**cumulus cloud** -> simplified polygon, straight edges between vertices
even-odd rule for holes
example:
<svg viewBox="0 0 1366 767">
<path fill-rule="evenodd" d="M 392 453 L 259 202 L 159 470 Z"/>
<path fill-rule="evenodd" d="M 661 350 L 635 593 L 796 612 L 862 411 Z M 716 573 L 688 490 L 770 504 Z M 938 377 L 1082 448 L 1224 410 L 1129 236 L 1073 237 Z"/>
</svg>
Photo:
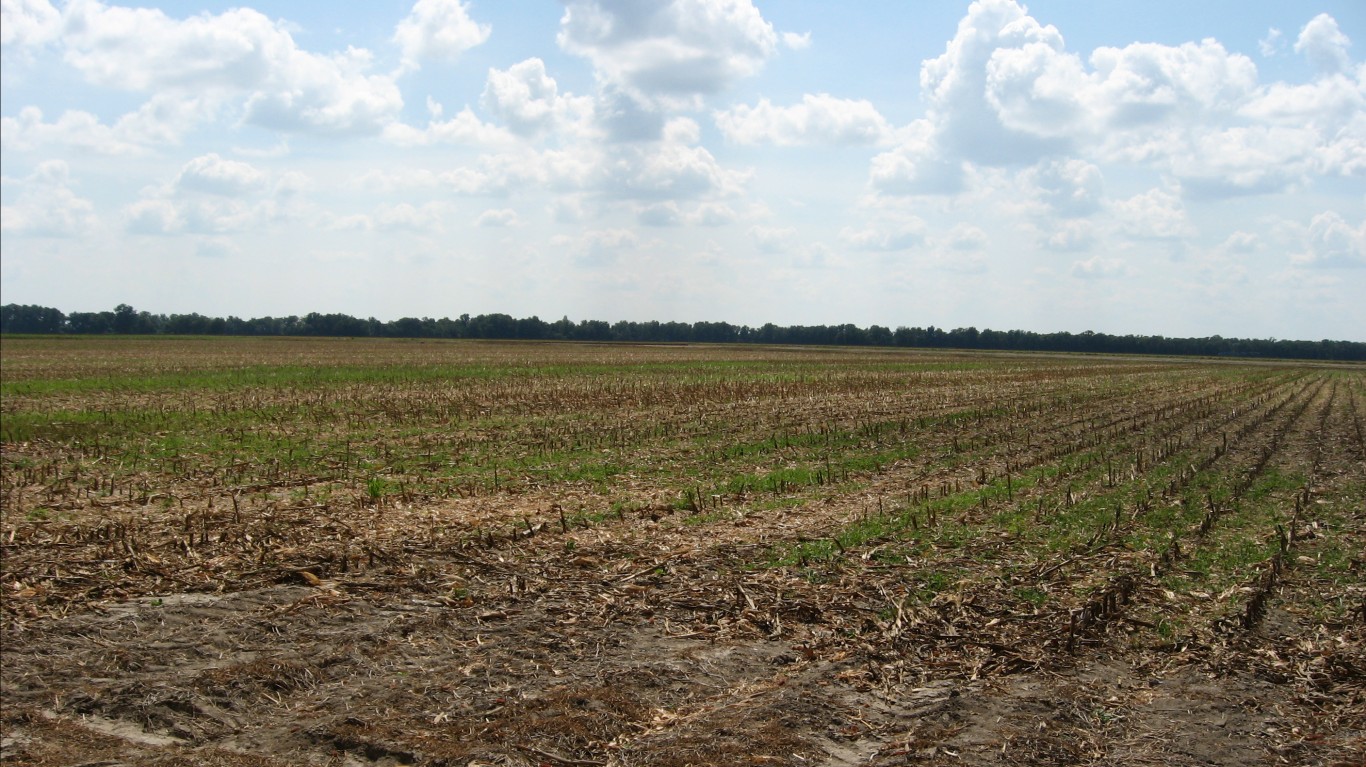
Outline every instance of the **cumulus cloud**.
<svg viewBox="0 0 1366 767">
<path fill-rule="evenodd" d="M 126 207 L 124 211 L 127 231 L 136 234 L 166 234 L 183 230 L 185 225 L 177 205 L 168 199 L 144 199 L 135 202 Z"/>
<path fill-rule="evenodd" d="M 444 223 L 448 213 L 446 203 L 436 201 L 417 206 L 407 203 L 380 205 L 373 218 L 376 229 L 386 231 L 406 231 L 420 233 L 441 232 L 444 227 Z"/>
<path fill-rule="evenodd" d="M 748 233 L 751 239 L 760 250 L 767 253 L 780 253 L 791 249 L 792 243 L 796 235 L 796 229 L 785 227 L 756 226 L 750 228 Z"/>
<path fill-rule="evenodd" d="M 1179 194 L 1173 190 L 1156 188 L 1123 200 L 1115 200 L 1110 203 L 1110 208 L 1119 221 L 1122 229 L 1126 234 L 1145 239 L 1162 239 L 1174 240 L 1194 234 Z"/>
<path fill-rule="evenodd" d="M 1086 280 L 1110 279 L 1125 276 L 1129 270 L 1123 260 L 1107 258 L 1098 255 L 1088 259 L 1074 262 L 1071 269 L 1071 275 L 1076 278 Z"/>
<path fill-rule="evenodd" d="M 692 211 L 685 216 L 688 223 L 705 226 L 723 226 L 737 221 L 739 216 L 731 207 L 723 203 L 708 202 L 700 204 Z"/>
<path fill-rule="evenodd" d="M 251 9 L 233 9 L 217 15 L 203 14 L 182 20 L 172 19 L 159 10 L 108 6 L 94 0 L 74 0 L 64 8 L 64 58 L 93 84 L 134 91 L 150 91 L 160 95 L 199 98 L 238 103 L 247 122 L 278 130 L 332 133 L 375 133 L 394 118 L 403 101 L 391 78 L 368 74 L 373 58 L 368 51 L 353 48 L 337 54 L 321 55 L 299 49 L 283 22 L 276 22 Z"/>
<path fill-rule="evenodd" d="M 642 200 L 693 200 L 738 194 L 749 177 L 750 173 L 723 168 L 705 147 L 669 142 L 658 142 L 647 146 L 630 146 L 614 149 L 604 161 L 599 177 L 601 191 L 609 197 Z"/>
<path fill-rule="evenodd" d="M 60 33 L 61 23 L 60 13 L 46 0 L 0 0 L 0 44 L 22 48 L 41 46 L 57 39 Z"/>
<path fill-rule="evenodd" d="M 190 159 L 168 182 L 144 188 L 141 198 L 123 207 L 123 221 L 127 232 L 143 235 L 199 234 L 216 235 L 246 231 L 301 218 L 313 212 L 306 195 L 314 186 L 312 179 L 297 171 L 286 172 L 276 177 L 246 162 L 224 158 L 215 152 Z"/>
<path fill-rule="evenodd" d="M 922 245 L 926 239 L 926 227 L 924 222 L 918 218 L 911 218 L 905 221 L 889 222 L 861 229 L 845 228 L 840 233 L 841 239 L 855 249 L 887 252 L 907 250 Z"/>
<path fill-rule="evenodd" d="M 532 187 L 560 192 L 575 191 L 591 185 L 600 171 L 600 160 L 595 152 L 564 150 L 533 150 L 520 146 L 503 152 L 482 155 L 475 164 L 438 171 L 427 169 L 375 170 L 356 176 L 348 185 L 350 189 L 383 192 L 440 189 L 454 194 L 474 196 L 506 196 L 517 190 Z"/>
<path fill-rule="evenodd" d="M 112 127 L 102 123 L 96 115 L 82 110 L 66 110 L 53 122 L 45 122 L 42 111 L 37 107 L 30 106 L 21 109 L 18 116 L 0 118 L 0 142 L 6 149 L 31 150 L 46 145 L 56 144 L 99 154 L 114 155 L 142 152 L 143 147 L 124 138 Z"/>
<path fill-rule="evenodd" d="M 938 244 L 948 249 L 958 251 L 975 251 L 985 249 L 989 239 L 985 231 L 978 227 L 969 224 L 959 223 L 954 226 L 942 239 Z"/>
<path fill-rule="evenodd" d="M 1315 165 L 1320 145 L 1317 135 L 1311 130 L 1300 127 L 1257 126 L 1253 127 L 1233 127 L 1192 137 L 1190 152 L 1174 156 L 1170 164 L 1188 195 L 1204 198 L 1275 192 L 1291 188 L 1303 178 L 1306 171 Z"/>
<path fill-rule="evenodd" d="M 873 145 L 885 143 L 892 135 L 892 127 L 870 102 L 863 100 L 842 99 L 826 94 L 806 94 L 801 103 L 786 107 L 776 107 L 766 97 L 753 106 L 740 105 L 729 110 L 714 112 L 714 121 L 729 142 L 745 145 L 768 143 L 787 146 L 809 144 L 852 145 Z"/>
<path fill-rule="evenodd" d="M 1257 234 L 1239 230 L 1231 234 L 1215 249 L 1222 254 L 1248 254 L 1256 251 L 1261 246 L 1261 239 Z"/>
<path fill-rule="evenodd" d="M 160 235 L 186 233 L 195 234 L 222 234 L 246 231 L 256 226 L 264 217 L 259 207 L 242 200 L 226 198 L 200 198 L 188 199 L 150 198 L 137 201 L 125 208 L 126 227 L 129 232 L 136 234 Z"/>
<path fill-rule="evenodd" d="M 1354 226 L 1333 210 L 1314 216 L 1304 236 L 1304 251 L 1292 257 L 1292 263 L 1299 266 L 1318 268 L 1366 268 L 1366 219 Z"/>
<path fill-rule="evenodd" d="M 874 157 L 870 165 L 870 183 L 876 189 L 887 194 L 954 194 L 965 189 L 964 161 L 940 145 L 938 138 L 939 131 L 930 119 L 922 119 L 914 122 L 901 132 L 901 141 L 895 148 Z"/>
<path fill-rule="evenodd" d="M 1009 109 L 1003 99 L 1018 92 L 1022 62 L 1048 62 L 1063 50 L 1062 34 L 1052 25 L 1041 25 L 1013 0 L 982 0 L 973 4 L 941 56 L 923 62 L 919 82 L 936 127 L 936 137 L 943 148 L 966 160 L 987 165 L 1030 163 L 1039 157 L 1063 149 L 1066 143 L 1007 122 L 1001 114 Z M 1029 104 L 1063 114 L 1052 119 L 1066 119 L 1067 103 L 1059 101 L 1058 94 L 1031 88 Z"/>
<path fill-rule="evenodd" d="M 1099 167 L 1084 160 L 1075 159 L 1045 161 L 1025 173 L 1026 181 L 1032 185 L 1037 196 L 1053 213 L 1067 217 L 1086 216 L 1100 209 L 1102 203 L 1103 177 Z"/>
<path fill-rule="evenodd" d="M 922 62 L 919 87 L 930 114 L 902 131 L 898 146 L 872 159 L 871 180 L 875 189 L 892 194 L 952 194 L 964 189 L 964 163 L 992 165 L 1031 164 L 1042 158 L 1068 149 L 1067 138 L 1043 135 L 1005 121 L 1001 94 L 1015 94 L 1022 62 L 1000 60 L 1011 51 L 1019 51 L 1032 62 L 1047 61 L 1063 50 L 1062 36 L 1055 27 L 1041 25 L 1013 0 L 981 0 L 972 4 L 942 56 Z M 1056 94 L 1040 92 L 1029 101 L 1058 102 Z M 1066 103 L 1052 105 L 1053 112 L 1067 112 Z M 1066 120 L 1066 113 L 1052 119 Z"/>
<path fill-rule="evenodd" d="M 656 3 L 625 3 L 602 0 L 568 0 L 557 40 L 564 51 L 589 59 L 599 78 L 645 103 L 695 104 L 700 96 L 717 93 L 735 80 L 754 74 L 775 52 L 779 36 L 749 0 L 668 0 Z"/>
<path fill-rule="evenodd" d="M 1356 174 L 1366 172 L 1366 119 L 1362 115 L 1366 92 L 1359 69 L 1353 77 L 1347 39 L 1330 16 L 1320 14 L 1305 27 L 1295 48 L 1316 62 L 1324 76 L 1305 85 L 1260 84 L 1255 63 L 1212 39 L 1175 45 L 1147 43 L 1098 48 L 1085 58 L 1066 49 L 1061 32 L 1032 18 L 1015 0 L 980 0 L 972 5 L 942 55 L 922 63 L 920 84 L 929 115 L 899 131 L 896 146 L 872 159 L 869 182 L 880 192 L 895 194 L 952 194 L 964 189 L 965 168 L 1027 165 L 1069 157 L 1149 166 L 1173 175 L 1189 194 L 1211 197 L 1278 192 L 1294 188 L 1315 174 Z M 1094 197 L 1083 192 L 1079 209 L 1096 206 Z"/>
<path fill-rule="evenodd" d="M 1325 73 L 1345 72 L 1351 63 L 1348 51 L 1350 40 L 1339 28 L 1336 20 L 1326 13 L 1321 13 L 1305 25 L 1297 39 L 1294 47 L 1295 53 L 1303 53 L 1316 68 Z"/>
<path fill-rule="evenodd" d="M 442 110 L 438 107 L 431 109 L 434 116 L 423 129 L 398 122 L 391 123 L 385 127 L 382 134 L 385 139 L 400 146 L 409 147 L 418 147 L 442 144 L 452 144 L 494 147 L 513 143 L 513 137 L 505 130 L 481 121 L 468 106 L 451 119 L 443 121 L 438 118 Z"/>
<path fill-rule="evenodd" d="M 673 226 L 681 223 L 683 216 L 679 205 L 671 200 L 661 203 L 639 207 L 636 213 L 637 220 L 642 224 L 648 226 Z"/>
<path fill-rule="evenodd" d="M 473 21 L 469 14 L 467 4 L 461 0 L 417 0 L 408 16 L 397 25 L 394 37 L 402 52 L 403 70 L 419 69 L 423 60 L 431 58 L 453 60 L 468 50 L 485 42 L 491 34 L 491 26 Z"/>
<path fill-rule="evenodd" d="M 98 116 L 83 110 L 66 110 L 55 120 L 47 122 L 40 108 L 32 106 L 22 108 L 17 117 L 0 117 L 0 141 L 6 149 L 29 151 L 48 146 L 68 147 L 80 151 L 106 155 L 144 154 L 155 148 L 178 144 L 183 133 L 193 125 L 209 116 L 213 110 L 203 99 L 159 95 L 148 100 L 135 111 L 121 116 L 111 124 L 103 123 Z"/>
<path fill-rule="evenodd" d="M 585 266 L 609 266 L 615 264 L 622 254 L 636 251 L 644 244 L 634 232 L 621 228 L 591 230 L 583 232 L 577 237 L 559 235 L 551 239 L 551 244 L 567 251 L 574 260 Z"/>
<path fill-rule="evenodd" d="M 520 220 L 515 210 L 506 208 L 486 210 L 475 219 L 475 226 L 490 228 L 500 228 L 513 227 L 520 224 Z"/>
<path fill-rule="evenodd" d="M 54 160 L 41 163 L 30 176 L 20 179 L 3 178 L 4 185 L 19 187 L 13 205 L 4 206 L 0 211 L 0 230 L 14 234 L 53 237 L 76 237 L 92 231 L 96 221 L 94 204 L 90 200 L 80 197 L 72 190 L 69 165 L 62 161 Z"/>
<path fill-rule="evenodd" d="M 531 58 L 514 65 L 506 70 L 490 69 L 481 101 L 482 107 L 514 133 L 525 136 L 535 135 L 560 127 L 578 126 L 593 115 L 593 103 L 591 98 L 559 93 L 557 82 L 548 75 L 543 61 L 538 58 Z"/>
<path fill-rule="evenodd" d="M 1269 28 L 1265 37 L 1259 40 L 1258 45 L 1260 53 L 1264 57 L 1271 57 L 1277 55 L 1281 48 L 1283 35 L 1281 31 L 1274 27 Z"/>
<path fill-rule="evenodd" d="M 1065 220 L 1058 225 L 1043 233 L 1040 245 L 1048 250 L 1060 252 L 1073 252 L 1089 250 L 1097 242 L 1096 226 L 1089 221 L 1082 219 Z"/>
<path fill-rule="evenodd" d="M 225 196 L 237 196 L 259 190 L 266 185 L 266 175 L 247 163 L 224 159 L 214 152 L 192 160 L 183 167 L 175 182 L 175 186 L 180 190 L 206 193 Z"/>
</svg>

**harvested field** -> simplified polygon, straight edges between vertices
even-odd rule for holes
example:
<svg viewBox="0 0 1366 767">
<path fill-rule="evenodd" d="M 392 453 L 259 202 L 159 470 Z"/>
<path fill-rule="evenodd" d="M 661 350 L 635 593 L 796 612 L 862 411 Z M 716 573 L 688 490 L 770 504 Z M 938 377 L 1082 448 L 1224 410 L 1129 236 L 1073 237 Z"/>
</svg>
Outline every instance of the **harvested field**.
<svg viewBox="0 0 1366 767">
<path fill-rule="evenodd" d="M 3 739 L 4 765 L 651 765 L 1357 765 L 1366 750 L 1366 367 L 1225 361 L 836 349 L 277 339 L 4 339 L 2 353 Z"/>
</svg>

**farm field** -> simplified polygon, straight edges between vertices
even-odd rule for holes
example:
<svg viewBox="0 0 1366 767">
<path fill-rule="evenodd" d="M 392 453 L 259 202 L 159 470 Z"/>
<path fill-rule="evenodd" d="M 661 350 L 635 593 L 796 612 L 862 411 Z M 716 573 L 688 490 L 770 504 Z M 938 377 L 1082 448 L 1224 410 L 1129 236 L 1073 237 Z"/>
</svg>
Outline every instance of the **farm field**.
<svg viewBox="0 0 1366 767">
<path fill-rule="evenodd" d="M 535 765 L 1296 765 L 1360 765 L 1366 736 L 1366 366 L 871 349 L 319 339 L 5 338 L 0 346 L 2 763 L 6 765 Z"/>
</svg>

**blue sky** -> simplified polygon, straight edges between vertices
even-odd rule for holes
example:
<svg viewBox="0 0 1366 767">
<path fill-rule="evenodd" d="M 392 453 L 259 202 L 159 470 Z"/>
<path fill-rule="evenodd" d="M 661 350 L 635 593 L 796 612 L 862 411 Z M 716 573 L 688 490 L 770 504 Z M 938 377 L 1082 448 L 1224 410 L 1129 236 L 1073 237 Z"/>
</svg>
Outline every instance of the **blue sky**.
<svg viewBox="0 0 1366 767">
<path fill-rule="evenodd" d="M 1068 0 L 837 4 L 735 0 L 292 3 L 165 2 L 124 5 L 86 0 L 0 0 L 0 205 L 0 301 L 96 311 L 123 302 L 154 312 L 250 316 L 335 312 L 386 319 L 499 312 L 544 318 L 867 324 L 1366 340 L 1366 6 L 1358 1 L 1097 3 Z"/>
</svg>

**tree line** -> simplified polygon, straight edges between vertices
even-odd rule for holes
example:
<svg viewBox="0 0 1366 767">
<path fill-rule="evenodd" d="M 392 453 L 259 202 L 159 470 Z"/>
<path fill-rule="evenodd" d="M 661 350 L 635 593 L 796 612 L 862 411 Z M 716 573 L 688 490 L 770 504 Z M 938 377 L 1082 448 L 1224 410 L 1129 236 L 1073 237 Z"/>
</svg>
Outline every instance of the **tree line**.
<svg viewBox="0 0 1366 767">
<path fill-rule="evenodd" d="M 1366 343 L 1328 340 L 1316 341 L 1211 337 L 1186 338 L 1140 335 L 1113 335 L 1088 331 L 1082 333 L 980 330 L 971 327 L 948 330 L 933 327 L 859 327 L 854 325 L 780 326 L 770 323 L 757 328 L 723 322 L 647 322 L 584 320 L 575 323 L 566 317 L 554 322 L 496 314 L 435 319 L 407 317 L 386 322 L 336 313 L 244 319 L 233 316 L 222 318 L 194 314 L 153 314 L 122 303 L 111 311 L 66 313 L 51 307 L 11 304 L 0 307 L 0 333 L 279 336 L 508 339 L 581 341 L 730 343 L 904 347 L 1097 353 L 1261 357 L 1316 360 L 1366 361 Z"/>
</svg>

